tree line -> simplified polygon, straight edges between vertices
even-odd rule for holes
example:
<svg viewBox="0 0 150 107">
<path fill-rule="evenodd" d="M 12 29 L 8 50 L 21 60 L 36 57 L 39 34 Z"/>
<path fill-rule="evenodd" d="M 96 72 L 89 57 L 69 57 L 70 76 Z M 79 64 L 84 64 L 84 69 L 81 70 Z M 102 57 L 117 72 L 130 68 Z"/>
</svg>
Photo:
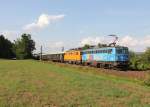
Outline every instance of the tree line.
<svg viewBox="0 0 150 107">
<path fill-rule="evenodd" d="M 150 47 L 148 47 L 145 52 L 141 53 L 136 53 L 132 51 L 129 52 L 130 58 L 130 62 L 129 60 L 130 64 L 129 65 L 130 69 L 135 70 L 146 70 L 150 69 Z"/>
<path fill-rule="evenodd" d="M 12 42 L 6 38 L 5 39 L 4 35 L 0 35 L 0 58 L 10 59 L 14 58 L 19 59 L 28 59 L 33 58 L 33 52 L 35 49 L 35 44 L 34 39 L 33 41 L 30 34 L 25 34 L 25 33 L 21 35 L 21 37 L 16 40 L 15 40 Z"/>
</svg>

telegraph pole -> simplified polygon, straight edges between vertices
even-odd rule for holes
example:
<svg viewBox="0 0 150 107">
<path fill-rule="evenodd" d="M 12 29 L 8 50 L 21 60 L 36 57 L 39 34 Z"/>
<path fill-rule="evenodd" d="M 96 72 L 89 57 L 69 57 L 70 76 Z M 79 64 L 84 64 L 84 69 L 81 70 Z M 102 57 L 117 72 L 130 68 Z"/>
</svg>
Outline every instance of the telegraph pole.
<svg viewBox="0 0 150 107">
<path fill-rule="evenodd" d="M 40 53 L 40 60 L 42 60 L 42 46 L 41 44 Z"/>
<path fill-rule="evenodd" d="M 63 52 L 64 51 L 64 47 L 62 47 L 61 51 Z"/>
</svg>

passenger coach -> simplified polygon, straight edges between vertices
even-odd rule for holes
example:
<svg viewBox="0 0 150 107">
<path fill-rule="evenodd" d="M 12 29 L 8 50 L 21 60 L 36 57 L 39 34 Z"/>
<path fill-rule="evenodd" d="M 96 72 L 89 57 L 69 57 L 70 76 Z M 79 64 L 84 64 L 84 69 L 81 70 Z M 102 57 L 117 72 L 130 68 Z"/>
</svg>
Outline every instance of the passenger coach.
<svg viewBox="0 0 150 107">
<path fill-rule="evenodd" d="M 48 60 L 46 61 L 50 60 L 48 61 L 60 62 L 64 62 L 64 53 L 62 52 L 58 53 L 56 53 L 50 54 L 42 55 L 42 60 Z"/>
</svg>

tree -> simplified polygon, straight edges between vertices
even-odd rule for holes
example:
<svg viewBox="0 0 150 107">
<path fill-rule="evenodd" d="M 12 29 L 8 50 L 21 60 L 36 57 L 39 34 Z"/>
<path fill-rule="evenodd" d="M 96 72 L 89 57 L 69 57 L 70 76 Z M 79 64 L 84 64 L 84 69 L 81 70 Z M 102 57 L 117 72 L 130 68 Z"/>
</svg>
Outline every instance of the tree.
<svg viewBox="0 0 150 107">
<path fill-rule="evenodd" d="M 150 54 L 149 49 L 146 49 L 148 50 L 144 53 L 140 54 L 135 53 L 130 51 L 129 54 L 130 62 L 129 60 L 130 64 L 130 68 L 134 70 L 146 70 L 150 69 L 150 62 L 148 62 L 148 60 L 150 56 L 149 52 Z"/>
<path fill-rule="evenodd" d="M 143 59 L 146 61 L 144 62 L 150 63 L 150 47 L 148 47 L 145 52 L 143 56 Z"/>
<path fill-rule="evenodd" d="M 89 44 L 85 44 L 82 48 L 83 50 L 91 48 L 90 47 L 90 45 Z"/>
<path fill-rule="evenodd" d="M 100 48 L 104 47 L 107 47 L 107 44 L 104 44 L 98 43 L 98 47 Z"/>
<path fill-rule="evenodd" d="M 10 43 L 12 42 L 7 39 L 2 35 L 0 35 L 0 58 L 13 58 L 15 56 L 12 49 L 13 45 L 13 43 Z"/>
<path fill-rule="evenodd" d="M 35 48 L 35 42 L 31 39 L 31 35 L 29 34 L 22 34 L 21 39 L 18 39 L 15 41 L 14 50 L 16 54 L 16 58 L 19 59 L 25 59 L 32 58 L 33 57 L 32 53 L 33 55 L 33 51 Z"/>
</svg>

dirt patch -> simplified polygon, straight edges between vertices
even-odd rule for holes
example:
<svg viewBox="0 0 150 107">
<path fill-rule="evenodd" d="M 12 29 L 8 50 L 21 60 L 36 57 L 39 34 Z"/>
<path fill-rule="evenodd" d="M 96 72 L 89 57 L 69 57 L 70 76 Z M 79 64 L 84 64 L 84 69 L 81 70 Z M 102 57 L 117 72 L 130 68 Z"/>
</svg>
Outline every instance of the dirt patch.
<svg viewBox="0 0 150 107">
<path fill-rule="evenodd" d="M 134 79 L 143 80 L 147 77 L 147 72 L 142 71 L 144 72 L 134 71 L 122 71 L 108 70 L 103 70 L 102 72 L 104 73 L 113 75 L 121 77 L 126 77 Z"/>
</svg>

